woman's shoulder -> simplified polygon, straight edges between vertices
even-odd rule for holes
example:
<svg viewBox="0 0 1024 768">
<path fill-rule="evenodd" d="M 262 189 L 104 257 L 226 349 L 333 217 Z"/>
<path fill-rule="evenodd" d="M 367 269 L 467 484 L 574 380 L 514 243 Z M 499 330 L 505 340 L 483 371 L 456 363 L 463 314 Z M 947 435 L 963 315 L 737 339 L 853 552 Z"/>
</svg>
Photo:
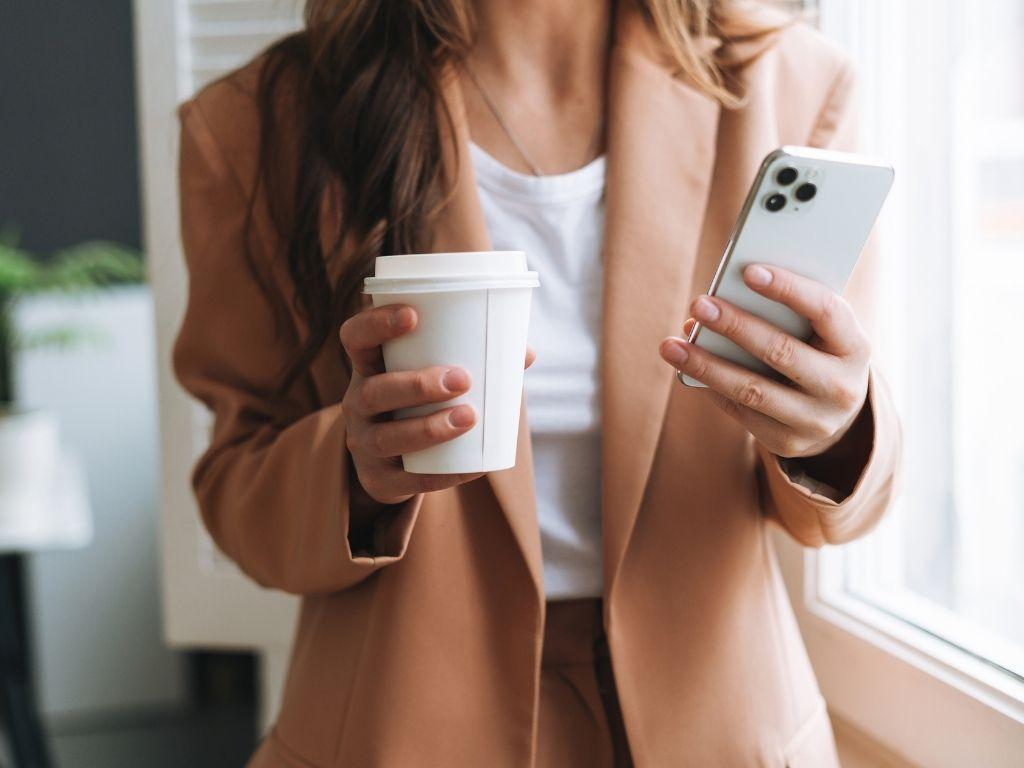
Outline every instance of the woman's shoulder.
<svg viewBox="0 0 1024 768">
<path fill-rule="evenodd" d="M 824 116 L 842 113 L 850 108 L 854 100 L 855 70 L 850 56 L 835 42 L 829 39 L 817 29 L 802 21 L 792 20 L 764 39 L 748 43 L 740 42 L 738 50 L 731 52 L 739 64 L 734 70 L 739 82 L 739 90 L 747 96 L 745 109 L 739 111 L 740 116 L 768 108 L 777 122 L 779 136 L 788 143 L 806 144 Z"/>
<path fill-rule="evenodd" d="M 790 25 L 781 32 L 771 51 L 776 63 L 777 70 L 796 77 L 822 77 L 831 81 L 844 72 L 852 70 L 852 60 L 839 44 L 827 37 L 817 29 L 804 22 L 797 22 Z"/>
<path fill-rule="evenodd" d="M 725 42 L 718 54 L 720 62 L 728 68 L 741 71 L 748 68 L 768 65 L 775 69 L 804 74 L 823 72 L 835 74 L 849 66 L 849 57 L 836 42 L 831 40 L 805 20 L 763 2 L 747 4 L 745 12 L 732 20 L 725 31 Z"/>
<path fill-rule="evenodd" d="M 262 74 L 268 65 L 269 53 L 263 52 L 242 66 L 205 85 L 179 107 L 178 112 L 183 133 L 202 140 L 219 154 L 245 189 L 251 189 L 258 172 L 261 128 L 260 85 Z"/>
</svg>

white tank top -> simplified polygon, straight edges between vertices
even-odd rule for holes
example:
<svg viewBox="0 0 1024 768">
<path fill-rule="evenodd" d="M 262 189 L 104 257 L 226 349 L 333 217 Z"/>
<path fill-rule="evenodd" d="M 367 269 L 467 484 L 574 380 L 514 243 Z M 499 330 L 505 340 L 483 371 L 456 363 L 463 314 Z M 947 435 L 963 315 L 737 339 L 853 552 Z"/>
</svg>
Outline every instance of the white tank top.
<svg viewBox="0 0 1024 768">
<path fill-rule="evenodd" d="M 572 173 L 539 177 L 520 174 L 504 166 L 474 144 L 472 154 L 484 217 L 495 250 L 525 250 L 530 269 L 539 272 L 540 288 L 533 293 L 529 338 L 538 358 L 525 375 L 525 391 L 533 450 L 537 507 L 542 547 L 545 594 L 549 600 L 602 596 L 601 501 L 599 363 L 602 281 L 601 249 L 604 219 L 605 162 L 603 157 Z"/>
</svg>

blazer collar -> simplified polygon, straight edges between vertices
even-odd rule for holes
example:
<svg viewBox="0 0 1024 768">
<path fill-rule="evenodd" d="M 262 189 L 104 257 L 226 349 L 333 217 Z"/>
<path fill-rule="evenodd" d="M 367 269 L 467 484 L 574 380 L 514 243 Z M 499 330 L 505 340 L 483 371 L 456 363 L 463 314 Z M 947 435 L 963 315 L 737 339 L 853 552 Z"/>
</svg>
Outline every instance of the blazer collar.
<svg viewBox="0 0 1024 768">
<path fill-rule="evenodd" d="M 603 357 L 601 364 L 602 476 L 605 594 L 609 597 L 637 516 L 661 429 L 669 392 L 676 379 L 659 357 L 658 346 L 663 337 L 678 332 L 685 317 L 692 273 L 714 164 L 719 104 L 673 75 L 655 35 L 632 2 L 618 3 L 613 48 L 610 58 L 607 107 L 607 172 L 604 246 Z M 474 180 L 465 110 L 457 77 L 448 76 L 445 98 L 455 126 L 454 142 L 446 142 L 446 166 L 456 181 L 454 193 L 435 224 L 433 250 L 490 250 L 491 246 Z M 520 548 L 538 595 L 543 599 L 541 551 L 535 504 L 529 427 L 523 403 L 516 468 L 488 475 L 488 480 Z M 719 41 L 708 38 L 700 44 L 715 47 Z"/>
</svg>

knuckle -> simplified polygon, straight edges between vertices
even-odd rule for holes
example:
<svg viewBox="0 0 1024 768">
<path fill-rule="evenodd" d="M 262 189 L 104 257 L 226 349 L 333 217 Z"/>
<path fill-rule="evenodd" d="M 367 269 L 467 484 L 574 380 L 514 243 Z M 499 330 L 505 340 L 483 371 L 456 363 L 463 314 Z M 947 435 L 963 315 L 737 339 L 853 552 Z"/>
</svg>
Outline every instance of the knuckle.
<svg viewBox="0 0 1024 768">
<path fill-rule="evenodd" d="M 740 411 L 740 407 L 738 403 L 728 398 L 721 397 L 718 398 L 721 409 L 728 415 L 734 417 L 739 415 Z"/>
<path fill-rule="evenodd" d="M 814 442 L 824 440 L 832 436 L 836 431 L 831 422 L 826 419 L 815 419 L 810 426 L 810 436 Z"/>
<path fill-rule="evenodd" d="M 419 400 L 425 400 L 431 395 L 432 389 L 432 383 L 430 378 L 426 372 L 420 371 L 413 375 L 411 379 L 411 386 L 413 395 Z"/>
<path fill-rule="evenodd" d="M 872 346 L 871 341 L 864 330 L 858 323 L 853 334 L 854 337 L 850 345 L 852 352 L 848 356 L 858 363 L 862 362 L 865 363 L 870 360 L 872 352 Z"/>
<path fill-rule="evenodd" d="M 828 291 L 824 293 L 821 302 L 819 312 L 821 319 L 827 322 L 833 320 L 838 317 L 845 307 L 845 300 L 838 294 L 832 291 Z"/>
<path fill-rule="evenodd" d="M 861 397 L 860 392 L 854 387 L 845 382 L 838 382 L 833 390 L 833 395 L 837 404 L 845 411 L 849 411 L 859 404 Z"/>
<path fill-rule="evenodd" d="M 772 282 L 775 290 L 775 297 L 780 300 L 785 301 L 793 297 L 793 279 L 787 274 L 777 272 Z"/>
<path fill-rule="evenodd" d="M 390 446 L 391 442 L 387 430 L 383 428 L 386 425 L 379 425 L 369 429 L 368 441 L 370 448 L 375 456 L 382 457 L 386 457 L 390 455 Z"/>
<path fill-rule="evenodd" d="M 720 326 L 724 334 L 731 337 L 741 334 L 744 329 L 744 322 L 742 318 L 738 313 L 730 311 L 724 311 L 720 321 Z"/>
<path fill-rule="evenodd" d="M 353 346 L 358 338 L 359 334 L 359 327 L 364 321 L 364 313 L 358 312 L 347 319 L 341 326 L 341 330 L 338 334 L 341 338 L 342 345 L 347 349 Z"/>
<path fill-rule="evenodd" d="M 378 473 L 373 470 L 368 472 L 357 472 L 357 479 L 363 490 L 372 497 L 379 493 L 381 489 L 381 484 L 378 478 Z"/>
<path fill-rule="evenodd" d="M 420 475 L 414 482 L 414 487 L 418 493 L 428 493 L 444 489 L 447 485 L 448 481 L 446 476 L 432 475 Z"/>
<path fill-rule="evenodd" d="M 377 397 L 376 386 L 371 383 L 372 377 L 359 387 L 353 396 L 355 401 L 354 406 L 362 413 L 367 414 L 371 414 L 375 413 Z"/>
<path fill-rule="evenodd" d="M 379 471 L 375 471 L 367 475 L 364 480 L 361 476 L 360 481 L 365 492 L 373 499 L 387 499 L 396 495 L 396 489 L 393 483 L 389 483 L 386 474 Z"/>
<path fill-rule="evenodd" d="M 359 442 L 354 432 L 347 429 L 344 442 L 346 450 L 350 455 L 355 456 L 359 453 Z"/>
<path fill-rule="evenodd" d="M 354 330 L 353 329 L 353 324 L 356 320 L 356 316 L 353 316 L 344 321 L 341 326 L 339 332 L 339 337 L 342 344 L 345 349 L 349 349 L 352 343 Z"/>
<path fill-rule="evenodd" d="M 767 346 L 764 356 L 764 362 L 775 368 L 789 368 L 795 363 L 797 355 L 797 348 L 795 339 L 787 334 L 781 333 L 773 337 Z"/>
<path fill-rule="evenodd" d="M 447 422 L 445 414 L 437 414 L 423 420 L 423 433 L 425 438 L 431 442 L 438 442 L 442 440 L 446 437 L 446 426 Z"/>
<path fill-rule="evenodd" d="M 762 386 L 757 381 L 750 379 L 746 379 L 736 387 L 734 399 L 739 403 L 750 408 L 758 408 L 764 404 L 766 400 L 766 395 Z"/>
<path fill-rule="evenodd" d="M 345 394 L 340 404 L 341 417 L 343 422 L 347 427 L 347 431 L 351 431 L 351 427 L 354 422 L 354 418 L 353 409 L 351 403 L 351 399 L 353 396 L 350 388 Z"/>
<path fill-rule="evenodd" d="M 792 435 L 786 435 L 779 439 L 776 453 L 783 458 L 793 458 L 801 455 L 801 449 L 798 441 Z"/>
<path fill-rule="evenodd" d="M 709 368 L 709 360 L 705 355 L 697 353 L 691 353 L 690 364 L 690 371 L 694 377 L 700 380 L 704 379 L 708 372 Z"/>
</svg>

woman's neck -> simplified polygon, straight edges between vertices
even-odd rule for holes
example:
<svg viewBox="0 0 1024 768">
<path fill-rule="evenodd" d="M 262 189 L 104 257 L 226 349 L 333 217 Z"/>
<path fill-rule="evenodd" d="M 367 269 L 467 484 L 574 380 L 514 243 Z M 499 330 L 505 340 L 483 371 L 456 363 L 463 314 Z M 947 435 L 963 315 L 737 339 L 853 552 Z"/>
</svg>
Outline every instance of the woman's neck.
<svg viewBox="0 0 1024 768">
<path fill-rule="evenodd" d="M 595 77 L 602 78 L 607 56 L 612 5 L 608 0 L 476 0 L 477 41 L 471 60 L 478 70 L 493 77 L 508 77 L 518 81 L 528 80 L 559 96 L 572 95 L 581 81 L 592 81 Z"/>
<path fill-rule="evenodd" d="M 600 144 L 599 136 L 604 110 L 604 93 L 612 10 L 612 0 L 475 0 L 476 43 L 468 62 L 529 155 L 546 174 L 568 171 L 590 160 Z M 473 139 L 503 162 L 518 170 L 529 170 L 470 82 L 464 87 Z"/>
</svg>

